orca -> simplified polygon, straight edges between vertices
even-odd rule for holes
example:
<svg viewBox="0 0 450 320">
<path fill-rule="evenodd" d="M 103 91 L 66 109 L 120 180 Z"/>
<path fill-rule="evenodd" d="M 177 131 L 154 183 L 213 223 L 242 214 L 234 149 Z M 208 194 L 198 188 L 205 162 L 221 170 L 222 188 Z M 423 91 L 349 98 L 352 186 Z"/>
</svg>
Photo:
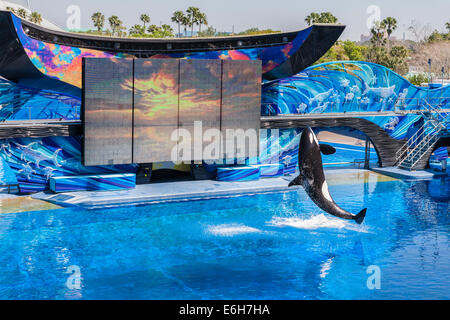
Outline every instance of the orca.
<svg viewBox="0 0 450 320">
<path fill-rule="evenodd" d="M 356 215 L 354 215 L 340 208 L 334 201 L 329 192 L 323 169 L 321 153 L 328 155 L 333 154 L 337 151 L 332 146 L 324 144 L 319 144 L 318 139 L 311 128 L 307 127 L 302 134 L 299 146 L 298 162 L 300 175 L 289 184 L 289 187 L 297 185 L 303 186 L 306 192 L 313 202 L 321 209 L 334 216 L 349 220 L 353 220 L 360 224 L 364 221 L 367 209 L 364 209 Z"/>
</svg>

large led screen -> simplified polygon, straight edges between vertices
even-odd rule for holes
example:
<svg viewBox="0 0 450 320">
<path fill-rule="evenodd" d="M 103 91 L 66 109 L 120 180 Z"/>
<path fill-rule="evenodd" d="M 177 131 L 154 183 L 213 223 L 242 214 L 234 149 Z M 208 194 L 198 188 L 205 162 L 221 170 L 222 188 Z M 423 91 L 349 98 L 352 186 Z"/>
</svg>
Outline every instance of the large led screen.
<svg viewBox="0 0 450 320">
<path fill-rule="evenodd" d="M 171 160 L 172 153 L 176 145 L 178 122 L 179 90 L 179 67 L 180 61 L 173 59 L 136 59 L 134 67 L 134 126 L 133 163 L 147 163 L 168 161 Z"/>
<path fill-rule="evenodd" d="M 220 133 L 221 101 L 221 71 L 222 66 L 220 60 L 180 60 L 180 85 L 179 108 L 179 127 L 188 131 L 190 135 L 185 135 L 184 138 L 190 137 L 189 143 L 191 146 L 190 150 L 191 160 L 212 160 L 219 159 L 220 155 L 220 148 L 218 148 L 217 153 L 209 153 L 203 152 L 204 148 L 204 135 L 208 129 L 217 129 Z"/>
<path fill-rule="evenodd" d="M 257 60 L 256 61 L 236 60 L 224 60 L 222 74 L 222 87 L 221 130 L 225 137 L 222 149 L 225 159 L 240 158 L 249 156 L 254 157 L 258 156 L 259 146 L 259 139 L 261 100 L 261 62 Z"/>
<path fill-rule="evenodd" d="M 125 164 L 132 163 L 133 87 L 133 60 L 123 59 L 104 59 L 90 58 L 83 61 L 83 96 L 84 142 L 83 164 L 87 166 Z"/>
<path fill-rule="evenodd" d="M 258 154 L 261 99 L 261 61 L 217 60 L 136 59 L 116 59 L 86 58 L 83 64 L 83 73 L 84 165 L 102 165 L 136 163 L 150 163 L 170 161 L 191 161 L 232 159 L 249 157 L 256 158 Z"/>
</svg>

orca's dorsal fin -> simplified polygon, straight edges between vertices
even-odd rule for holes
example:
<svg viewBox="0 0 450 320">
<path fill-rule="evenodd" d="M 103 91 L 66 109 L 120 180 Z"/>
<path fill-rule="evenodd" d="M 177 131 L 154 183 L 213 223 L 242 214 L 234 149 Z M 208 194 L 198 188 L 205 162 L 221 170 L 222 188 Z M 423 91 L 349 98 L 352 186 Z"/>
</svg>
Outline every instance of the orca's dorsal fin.
<svg viewBox="0 0 450 320">
<path fill-rule="evenodd" d="M 288 186 L 290 187 L 298 185 L 302 186 L 303 184 L 303 179 L 300 174 L 299 176 L 292 181 L 290 182 Z"/>
<path fill-rule="evenodd" d="M 336 149 L 330 145 L 326 144 L 320 144 L 320 151 L 325 155 L 331 155 L 335 153 L 336 153 Z"/>
</svg>

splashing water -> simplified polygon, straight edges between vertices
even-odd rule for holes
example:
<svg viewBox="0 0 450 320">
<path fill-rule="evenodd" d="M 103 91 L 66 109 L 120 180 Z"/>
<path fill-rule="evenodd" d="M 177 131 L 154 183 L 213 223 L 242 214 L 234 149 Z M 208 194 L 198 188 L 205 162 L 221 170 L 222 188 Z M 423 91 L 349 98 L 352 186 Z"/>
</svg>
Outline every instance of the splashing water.
<svg viewBox="0 0 450 320">
<path fill-rule="evenodd" d="M 244 225 L 240 224 L 221 224 L 223 225 L 209 226 L 207 232 L 209 233 L 218 236 L 222 236 L 229 237 L 241 234 L 255 233 L 259 233 L 262 231 L 261 230 Z"/>
<path fill-rule="evenodd" d="M 308 218 L 304 218 L 299 216 L 285 217 L 273 217 L 271 221 L 267 223 L 269 226 L 278 227 L 290 227 L 299 229 L 310 230 L 314 230 L 323 228 L 334 229 L 343 229 L 352 230 L 360 232 L 367 232 L 367 229 L 364 229 L 364 227 L 353 225 L 354 222 L 328 217 L 323 214 L 315 215 Z"/>
</svg>

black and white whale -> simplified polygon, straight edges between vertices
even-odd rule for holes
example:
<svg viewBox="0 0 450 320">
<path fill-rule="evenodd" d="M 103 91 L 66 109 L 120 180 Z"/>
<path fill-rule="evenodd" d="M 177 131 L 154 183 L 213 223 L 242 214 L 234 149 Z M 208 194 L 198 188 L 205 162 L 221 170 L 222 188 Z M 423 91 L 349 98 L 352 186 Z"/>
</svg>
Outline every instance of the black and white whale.
<svg viewBox="0 0 450 320">
<path fill-rule="evenodd" d="M 332 146 L 324 144 L 319 144 L 318 140 L 311 128 L 307 127 L 303 132 L 300 140 L 298 160 L 300 175 L 289 184 L 289 187 L 297 185 L 303 186 L 306 192 L 314 203 L 323 210 L 332 215 L 349 220 L 354 220 L 359 224 L 363 223 L 367 209 L 364 209 L 356 215 L 354 215 L 340 208 L 334 201 L 329 192 L 328 186 L 324 175 L 321 152 L 326 155 L 334 154 L 336 151 Z"/>
</svg>

